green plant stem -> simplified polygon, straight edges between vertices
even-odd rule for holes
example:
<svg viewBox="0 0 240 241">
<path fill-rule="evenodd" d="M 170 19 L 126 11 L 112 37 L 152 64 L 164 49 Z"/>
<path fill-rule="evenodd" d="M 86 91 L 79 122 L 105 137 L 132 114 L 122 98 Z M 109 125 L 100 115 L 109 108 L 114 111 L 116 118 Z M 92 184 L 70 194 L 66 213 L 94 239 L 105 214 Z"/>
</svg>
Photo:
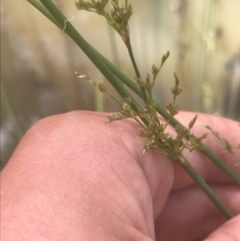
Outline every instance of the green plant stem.
<svg viewBox="0 0 240 241">
<path fill-rule="evenodd" d="M 141 76 L 136 63 L 132 49 L 131 42 L 127 47 L 129 55 L 135 71 L 137 77 L 141 79 Z M 142 97 L 145 103 L 146 103 L 147 99 L 146 92 L 144 88 L 142 87 L 141 86 Z"/>
<path fill-rule="evenodd" d="M 105 111 L 104 110 L 104 94 L 101 92 L 100 92 L 98 88 L 95 88 L 95 107 L 96 111 L 101 112 Z M 100 82 L 103 83 L 104 83 L 104 81 Z"/>
<path fill-rule="evenodd" d="M 183 155 L 182 157 L 179 158 L 178 162 L 187 172 L 192 178 L 201 188 L 205 193 L 225 216 L 229 219 L 230 219 L 234 216 L 231 212 L 225 205 L 218 197 L 205 181 L 202 178 L 195 170 L 191 165 L 186 159 Z"/>
<path fill-rule="evenodd" d="M 98 51 L 85 41 L 86 48 L 89 48 L 89 51 L 91 51 L 94 59 L 98 57 L 100 61 L 104 62 L 106 67 L 112 72 L 112 74 L 116 76 L 133 91 L 139 96 L 144 99 L 144 96 L 139 87 L 136 83 L 135 83 L 123 73 L 100 53 Z M 240 186 L 240 176 L 236 173 L 229 167 L 217 156 L 208 148 L 204 145 L 203 153 L 212 161 L 223 171 L 234 181 Z M 156 104 L 156 109 L 158 113 L 162 115 L 165 119 L 169 119 L 169 114 L 164 107 L 155 102 Z M 67 19 L 63 16 L 60 21 L 56 20 L 56 18 L 52 17 L 55 21 L 53 21 L 61 30 L 64 28 L 64 22 Z M 35 2 L 40 2 L 36 0 L 26 0 L 28 1 L 32 4 L 40 11 L 42 10 L 43 5 L 36 4 Z M 75 35 L 69 35 L 78 45 L 81 49 L 83 48 L 76 42 L 80 42 L 83 40 L 79 39 L 78 40 L 78 35 L 74 34 Z M 174 118 L 173 117 L 169 123 L 175 127 L 177 125 L 181 125 L 181 123 L 179 122 Z M 71 23 L 67 22 L 67 26 L 71 26 Z M 50 13 L 48 12 L 50 11 L 46 10 L 42 12 L 46 12 Z M 50 12 L 51 16 L 54 16 L 51 14 Z M 49 19 L 52 21 L 50 17 Z M 95 65 L 99 68 L 96 64 Z M 41 7 L 41 9 L 38 8 Z M 99 70 L 102 72 L 100 69 Z"/>
</svg>

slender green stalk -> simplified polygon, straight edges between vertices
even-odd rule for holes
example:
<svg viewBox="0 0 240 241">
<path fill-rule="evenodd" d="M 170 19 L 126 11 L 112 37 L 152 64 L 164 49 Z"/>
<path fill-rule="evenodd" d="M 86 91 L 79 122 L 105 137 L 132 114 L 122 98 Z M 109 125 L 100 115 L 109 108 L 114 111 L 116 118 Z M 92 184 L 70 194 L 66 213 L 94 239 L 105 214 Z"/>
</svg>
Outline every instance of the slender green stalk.
<svg viewBox="0 0 240 241">
<path fill-rule="evenodd" d="M 138 78 L 141 78 L 141 76 L 136 63 L 132 49 L 131 42 L 127 47 L 131 61 L 133 65 L 135 72 Z M 146 102 L 146 92 L 144 88 L 142 87 L 141 86 L 141 90 L 144 102 Z"/>
<path fill-rule="evenodd" d="M 126 45 L 128 50 L 129 55 L 134 69 L 135 71 L 136 76 L 141 79 L 141 76 L 139 70 L 137 66 L 133 52 L 132 47 L 130 40 L 130 35 L 129 37 L 129 44 Z M 144 102 L 146 103 L 147 99 L 146 92 L 144 88 L 142 87 L 140 87 L 142 94 Z M 128 6 L 128 1 L 126 0 L 125 1 L 125 6 L 126 10 Z"/>
<path fill-rule="evenodd" d="M 95 88 L 95 107 L 96 111 L 101 112 L 105 111 L 104 110 L 104 95 L 101 91 L 100 92 L 98 88 Z M 104 81 L 100 82 L 104 84 Z"/>
<path fill-rule="evenodd" d="M 133 53 L 132 48 L 130 43 L 128 47 L 127 46 L 129 54 L 134 68 L 136 74 L 138 78 L 141 78 L 141 76 L 136 63 Z"/>
<path fill-rule="evenodd" d="M 186 159 L 184 156 L 182 156 L 178 162 L 187 172 L 192 178 L 200 187 L 205 193 L 225 216 L 229 219 L 230 219 L 234 216 L 231 212 L 225 205 L 218 197 L 205 181 L 202 178 L 195 170 L 191 165 Z"/>
</svg>

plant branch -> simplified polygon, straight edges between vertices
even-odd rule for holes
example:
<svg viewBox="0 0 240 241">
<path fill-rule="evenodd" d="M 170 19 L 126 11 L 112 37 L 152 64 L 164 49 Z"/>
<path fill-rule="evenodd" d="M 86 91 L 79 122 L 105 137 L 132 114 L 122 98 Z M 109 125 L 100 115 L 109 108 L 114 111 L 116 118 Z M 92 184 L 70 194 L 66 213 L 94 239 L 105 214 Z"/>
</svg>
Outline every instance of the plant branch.
<svg viewBox="0 0 240 241">
<path fill-rule="evenodd" d="M 137 77 L 140 78 L 141 78 L 141 76 L 136 63 L 132 49 L 131 43 L 129 43 L 129 45 L 127 47 L 129 55 L 135 71 Z M 141 87 L 142 97 L 144 101 L 145 103 L 147 98 L 146 96 L 146 92 L 143 87 Z"/>
<path fill-rule="evenodd" d="M 206 146 L 203 144 L 204 147 L 202 151 L 205 155 L 221 169 L 227 175 L 240 186 L 240 176 L 235 172 L 220 158 L 215 154 Z M 143 95 L 136 84 L 123 73 L 115 66 L 103 56 L 100 54 L 102 59 L 106 62 L 111 71 L 133 91 L 140 97 L 144 99 Z M 154 101 L 156 105 L 156 109 L 159 114 L 163 116 L 166 120 L 168 120 L 170 115 L 169 114 L 163 106 Z M 179 121 L 174 118 L 170 118 L 170 124 L 175 127 L 178 125 L 183 126 Z"/>
<path fill-rule="evenodd" d="M 91 59 L 88 54 L 86 54 L 94 63 L 98 69 L 102 72 L 98 66 L 98 62 L 102 62 L 105 64 L 104 67 L 105 71 L 107 69 L 113 73 L 108 73 L 110 83 L 111 82 L 118 81 L 115 76 L 116 76 L 133 91 L 139 96 L 144 99 L 144 96 L 139 87 L 139 86 L 130 79 L 100 53 L 94 48 L 84 40 L 83 47 L 81 43 L 83 39 L 77 31 L 73 27 L 70 22 L 66 22 L 67 27 L 65 31 L 77 44 L 82 50 L 87 48 L 88 52 L 91 52 Z M 233 180 L 240 186 L 240 176 L 236 173 L 208 148 L 205 145 L 202 152 Z M 64 21 L 67 20 L 62 13 L 60 18 L 49 18 L 52 22 L 56 24 L 61 30 L 64 28 Z M 169 114 L 163 106 L 155 102 L 157 112 L 162 115 L 165 119 L 169 120 Z M 33 5 L 40 11 L 42 10 L 42 5 L 36 4 L 37 0 L 27 0 Z M 170 122 L 174 127 L 177 125 L 183 125 L 174 118 L 171 118 Z M 42 0 L 42 2 L 52 2 L 50 1 Z M 111 81 L 113 76 L 115 81 Z M 50 8 L 46 8 L 49 10 L 51 9 L 51 5 Z M 57 9 L 60 13 L 62 12 Z M 69 31 L 69 26 L 71 28 Z M 120 92 L 121 96 L 124 96 L 121 94 Z M 53 16 L 53 14 L 50 15 Z"/>
<path fill-rule="evenodd" d="M 65 31 L 75 42 L 95 65 L 108 80 L 118 92 L 125 100 L 130 98 L 131 106 L 134 111 L 138 112 L 141 107 L 130 94 L 119 80 L 118 77 L 135 92 L 141 97 L 144 98 L 144 96 L 139 87 L 128 78 L 122 73 L 112 64 L 104 57 L 95 50 L 92 46 L 88 44 L 76 30 L 72 25 L 55 5 L 51 0 L 40 0 L 41 2 L 48 11 L 53 18 L 48 18 L 52 21 L 61 29 Z M 228 218 L 232 217 L 232 214 L 212 191 L 199 175 L 191 166 L 184 157 L 180 163 L 184 163 L 183 167 L 189 174 L 193 178 L 216 205 Z M 212 160 L 239 184 L 240 184 L 240 177 L 236 174 L 223 162 L 217 157 L 209 150 L 205 148 L 204 153 L 210 156 Z M 157 110 L 165 119 L 169 119 L 169 115 L 167 111 L 161 106 L 156 103 Z M 170 122 L 175 126 L 180 123 L 176 120 L 173 117 Z M 148 124 L 148 119 L 143 116 L 142 121 L 146 124 Z M 41 6 L 37 6 L 38 8 Z"/>
<path fill-rule="evenodd" d="M 240 176 L 235 172 L 227 165 L 224 163 L 222 159 L 221 159 L 208 148 L 207 146 L 203 145 L 204 147 L 202 151 L 209 159 L 213 162 L 234 181 L 236 182 L 236 184 L 240 186 Z M 94 49 L 95 52 L 99 54 L 103 60 L 107 65 L 112 72 L 125 84 L 140 97 L 144 99 L 144 97 L 140 90 L 138 86 L 115 66 L 103 56 L 98 52 Z M 167 121 L 169 118 L 169 114 L 164 107 L 156 102 L 154 102 L 156 105 L 156 109 L 159 114 L 161 114 Z M 179 121 L 174 118 L 171 118 L 170 123 L 171 125 L 175 127 L 175 126 L 179 125 L 183 126 Z"/>
<path fill-rule="evenodd" d="M 131 105 L 134 110 L 134 111 L 138 112 L 140 108 L 139 104 L 136 101 L 117 78 L 107 66 L 105 62 L 94 52 L 90 46 L 85 40 L 77 31 L 73 26 L 66 18 L 62 13 L 55 5 L 51 0 L 40 0 L 41 2 L 45 7 L 58 22 L 62 28 L 64 28 L 66 33 L 69 35 L 82 50 L 95 65 L 105 77 L 113 86 L 124 99 L 129 98 L 131 99 Z M 143 120 L 147 122 L 147 118 Z"/>
</svg>

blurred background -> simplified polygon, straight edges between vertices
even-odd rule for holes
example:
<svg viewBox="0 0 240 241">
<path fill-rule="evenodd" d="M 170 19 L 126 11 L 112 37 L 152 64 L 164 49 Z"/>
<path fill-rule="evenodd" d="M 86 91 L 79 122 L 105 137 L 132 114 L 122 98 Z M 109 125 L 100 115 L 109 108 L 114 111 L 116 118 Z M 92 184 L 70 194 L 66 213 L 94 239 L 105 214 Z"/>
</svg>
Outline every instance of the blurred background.
<svg viewBox="0 0 240 241">
<path fill-rule="evenodd" d="M 134 13 L 130 20 L 131 41 L 137 63 L 144 80 L 154 62 L 157 66 L 161 63 L 162 55 L 170 50 L 170 56 L 159 75 L 154 94 L 156 100 L 163 103 L 173 100 L 169 90 L 174 84 L 173 72 L 178 74 L 183 91 L 178 100 L 180 109 L 219 114 L 240 121 L 240 0 L 175 0 L 171 1 L 151 0 L 128 0 L 133 7 Z M 80 71 L 96 82 L 105 81 L 103 77 L 70 38 L 54 25 L 26 1 L 2 0 L 1 5 L 1 130 L 1 167 L 6 163 L 22 136 L 35 122 L 44 117 L 74 110 L 118 111 L 120 107 L 106 96 L 102 96 L 92 85 L 75 77 L 74 71 Z M 75 6 L 75 0 L 56 0 L 54 1 L 85 39 L 129 76 L 133 78 L 134 72 L 125 46 L 118 35 L 107 24 L 104 18 L 95 14 L 77 10 Z M 114 90 L 107 84 L 108 90 L 115 95 Z"/>
</svg>

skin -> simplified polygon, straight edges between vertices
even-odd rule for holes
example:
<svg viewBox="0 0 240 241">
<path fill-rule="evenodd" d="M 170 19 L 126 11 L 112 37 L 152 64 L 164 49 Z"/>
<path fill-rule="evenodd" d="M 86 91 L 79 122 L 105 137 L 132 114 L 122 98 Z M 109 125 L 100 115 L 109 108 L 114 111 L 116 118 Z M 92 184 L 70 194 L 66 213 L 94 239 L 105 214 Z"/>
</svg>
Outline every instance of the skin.
<svg viewBox="0 0 240 241">
<path fill-rule="evenodd" d="M 30 240 L 60 240 L 64 241 L 89 240 L 101 240 L 148 241 L 152 240 L 171 241 L 194 241 L 198 240 L 215 241 L 235 241 L 240 239 L 240 188 L 235 184 L 206 158 L 201 152 L 185 153 L 192 165 L 209 184 L 236 216 L 228 222 L 224 217 L 179 165 L 174 161 L 156 151 L 142 153 L 144 140 L 138 136 L 139 128 L 137 124 L 131 120 L 118 121 L 111 123 L 106 123 L 106 114 L 79 111 L 45 118 L 35 124 L 22 139 L 7 165 L 1 173 L 1 240 Z M 202 126 L 208 124 L 222 136 L 231 141 L 233 145 L 239 143 L 240 129 L 236 122 L 219 117 L 200 114 L 192 132 L 198 136 L 207 130 Z M 210 134 L 205 143 L 240 175 L 240 167 L 234 166 L 235 160 L 220 147 L 218 141 Z M 183 124 L 187 124 L 194 117 L 195 113 L 182 112 L 177 117 Z"/>
</svg>

